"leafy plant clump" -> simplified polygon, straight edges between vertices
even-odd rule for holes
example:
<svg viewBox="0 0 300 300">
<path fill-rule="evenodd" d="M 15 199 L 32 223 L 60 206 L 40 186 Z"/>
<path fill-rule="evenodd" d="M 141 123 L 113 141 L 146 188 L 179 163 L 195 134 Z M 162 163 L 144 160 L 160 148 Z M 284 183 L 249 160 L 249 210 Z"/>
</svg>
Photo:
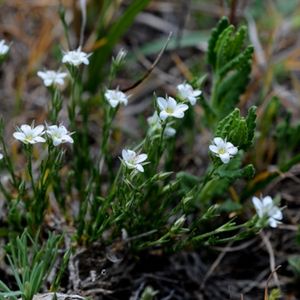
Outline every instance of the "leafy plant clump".
<svg viewBox="0 0 300 300">
<path fill-rule="evenodd" d="M 0 281 L 1 298 L 31 300 L 43 287 L 56 261 L 60 261 L 62 265 L 60 272 L 51 282 L 50 291 L 58 291 L 61 278 L 68 265 L 68 260 L 77 254 L 79 247 L 89 247 L 94 241 L 110 247 L 121 240 L 123 247 L 136 254 L 143 250 L 158 249 L 167 252 L 179 251 L 188 247 L 196 247 L 240 240 L 256 233 L 268 225 L 276 227 L 282 218 L 281 211 L 271 197 L 253 198 L 253 203 L 257 213 L 248 218 L 249 212 L 245 203 L 253 194 L 243 197 L 232 197 L 235 185 L 245 186 L 255 173 L 255 166 L 251 162 L 245 163 L 245 157 L 255 142 L 256 132 L 256 107 L 252 105 L 244 115 L 237 106 L 250 78 L 253 47 L 247 44 L 246 27 L 242 26 L 236 29 L 224 17 L 212 32 L 209 42 L 207 60 L 212 70 L 210 95 L 205 95 L 200 86 L 200 76 L 177 86 L 177 93 L 171 96 L 167 95 L 153 96 L 152 116 L 148 118 L 143 140 L 129 141 L 117 150 L 114 139 L 116 118 L 125 106 L 131 106 L 129 95 L 113 84 L 126 59 L 126 52 L 122 50 L 112 61 L 106 81 L 99 85 L 90 81 L 86 71 L 93 77 L 101 66 L 101 72 L 105 72 L 103 59 L 110 54 L 121 33 L 119 28 L 132 18 L 146 5 L 148 1 L 134 1 L 128 12 L 110 29 L 108 42 L 104 48 L 104 58 L 97 51 L 88 54 L 81 46 L 61 53 L 60 71 L 46 70 L 37 73 L 49 92 L 49 104 L 47 116 L 43 124 L 19 124 L 13 136 L 20 149 L 23 162 L 19 163 L 14 159 L 4 137 L 4 122 L 1 123 L 0 140 L 3 153 L 1 162 L 2 172 L 7 174 L 9 180 L 0 184 L 7 214 L 5 225 L 12 233 L 8 238 L 7 258 L 16 282 L 16 291 L 7 284 Z M 200 128 L 207 130 L 211 137 L 211 144 L 201 145 L 208 150 L 204 160 L 209 161 L 207 169 L 193 175 L 189 170 L 177 171 L 174 165 L 176 154 L 175 140 L 186 138 L 191 132 L 201 134 Z M 102 118 L 95 135 L 91 130 L 95 113 Z M 283 125 L 277 130 L 281 141 L 292 133 L 283 130 Z M 197 104 L 201 106 L 205 114 L 201 118 L 195 113 Z M 145 299 L 156 293 L 149 288 L 143 293 Z M 188 123 L 193 116 L 196 130 L 183 125 Z M 0 57 L 2 63 L 9 55 L 9 47 Z M 48 219 L 61 220 L 50 227 Z M 67 249 L 61 245 L 63 240 L 73 241 L 65 245 Z M 91 151 L 92 140 L 97 151 Z M 42 237 L 53 230 L 56 234 L 49 233 L 44 241 Z M 105 33 L 99 29 L 98 39 Z"/>
</svg>

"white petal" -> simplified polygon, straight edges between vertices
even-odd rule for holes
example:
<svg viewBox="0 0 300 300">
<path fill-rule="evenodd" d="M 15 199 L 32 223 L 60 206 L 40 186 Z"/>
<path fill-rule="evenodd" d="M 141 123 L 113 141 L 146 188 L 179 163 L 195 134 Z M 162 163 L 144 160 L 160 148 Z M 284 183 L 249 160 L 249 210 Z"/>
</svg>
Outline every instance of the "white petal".
<svg viewBox="0 0 300 300">
<path fill-rule="evenodd" d="M 230 143 L 232 146 L 227 147 L 227 149 L 225 150 L 227 150 L 229 154 L 233 155 L 237 154 L 238 150 L 238 148 L 234 146 Z"/>
<path fill-rule="evenodd" d="M 60 78 L 57 78 L 56 80 L 56 84 L 61 85 L 65 84 L 64 83 L 64 80 Z"/>
<path fill-rule="evenodd" d="M 193 92 L 193 96 L 196 97 L 200 96 L 202 93 L 202 91 L 200 90 L 194 90 Z"/>
<path fill-rule="evenodd" d="M 267 196 L 263 198 L 262 201 L 264 207 L 272 207 L 273 205 L 273 199 L 269 196 Z"/>
<path fill-rule="evenodd" d="M 188 105 L 184 104 L 179 104 L 178 106 L 177 104 L 176 110 L 179 110 L 183 112 L 187 110 L 188 109 Z"/>
<path fill-rule="evenodd" d="M 46 73 L 41 71 L 38 71 L 37 74 L 40 78 L 45 79 L 46 75 Z"/>
<path fill-rule="evenodd" d="M 176 100 L 174 98 L 170 97 L 168 97 L 167 102 L 168 102 L 168 106 L 174 109 L 178 107 L 177 104 Z"/>
<path fill-rule="evenodd" d="M 277 207 L 273 207 L 273 208 L 270 213 L 270 216 L 275 219 L 277 220 L 281 220 L 283 219 L 283 215 L 281 210 Z"/>
<path fill-rule="evenodd" d="M 230 161 L 230 157 L 229 153 L 223 153 L 225 154 L 220 154 L 219 156 L 222 162 L 226 164 Z"/>
<path fill-rule="evenodd" d="M 164 121 L 165 120 L 169 117 L 169 115 L 166 111 L 162 110 L 164 111 L 161 111 L 159 117 L 160 115 L 160 119 Z"/>
<path fill-rule="evenodd" d="M 118 107 L 116 106 L 120 103 L 116 100 L 109 99 L 108 101 L 113 108 Z"/>
<path fill-rule="evenodd" d="M 128 150 L 124 149 L 122 151 L 122 158 L 126 161 L 127 161 L 129 157 L 128 152 Z"/>
<path fill-rule="evenodd" d="M 262 218 L 263 216 L 263 206 L 262 201 L 258 198 L 254 196 L 253 195 L 252 202 L 253 204 L 259 217 Z"/>
<path fill-rule="evenodd" d="M 189 101 L 191 105 L 195 105 L 197 100 L 195 97 L 189 97 Z"/>
<path fill-rule="evenodd" d="M 157 99 L 157 103 L 160 109 L 160 110 L 164 110 L 167 106 L 167 101 L 162 97 L 158 97 Z"/>
<path fill-rule="evenodd" d="M 184 116 L 184 112 L 182 111 L 176 111 L 171 115 L 177 118 L 183 118 Z"/>
<path fill-rule="evenodd" d="M 31 126 L 27 125 L 28 124 L 24 124 L 22 125 L 21 125 L 20 129 L 25 133 L 23 134 L 27 134 L 32 132 L 32 130 Z"/>
<path fill-rule="evenodd" d="M 135 161 L 137 164 L 138 164 L 146 160 L 148 156 L 146 155 L 148 154 L 141 154 L 139 155 L 138 155 Z"/>
<path fill-rule="evenodd" d="M 33 141 L 35 142 L 39 142 L 43 143 L 47 141 L 43 138 L 44 137 L 38 136 L 34 138 Z"/>
<path fill-rule="evenodd" d="M 22 141 L 24 141 L 25 137 L 25 135 L 23 133 L 19 132 L 14 132 L 13 135 L 15 139 Z"/>
<path fill-rule="evenodd" d="M 35 127 L 34 130 L 34 134 L 38 135 L 42 134 L 42 133 L 44 129 L 44 125 L 39 125 Z"/>
<path fill-rule="evenodd" d="M 142 165 L 141 164 L 137 164 L 136 167 L 136 169 L 140 172 L 144 172 L 144 169 Z"/>
<path fill-rule="evenodd" d="M 124 149 L 123 151 L 122 149 L 122 156 L 125 161 L 129 161 L 134 159 L 136 155 L 137 154 L 133 151 L 128 149 Z"/>
<path fill-rule="evenodd" d="M 269 225 L 273 228 L 276 228 L 278 223 L 281 223 L 277 221 L 273 218 L 269 218 L 268 221 Z"/>
<path fill-rule="evenodd" d="M 65 142 L 72 143 L 74 143 L 74 141 L 72 137 L 68 135 L 66 135 L 62 138 L 64 138 Z"/>
<path fill-rule="evenodd" d="M 210 151 L 212 151 L 214 153 L 218 153 L 218 147 L 214 145 L 210 145 L 209 147 Z"/>
<path fill-rule="evenodd" d="M 213 140 L 216 146 L 220 147 L 224 147 L 225 142 L 224 141 L 223 139 L 219 137 L 215 137 Z"/>
</svg>

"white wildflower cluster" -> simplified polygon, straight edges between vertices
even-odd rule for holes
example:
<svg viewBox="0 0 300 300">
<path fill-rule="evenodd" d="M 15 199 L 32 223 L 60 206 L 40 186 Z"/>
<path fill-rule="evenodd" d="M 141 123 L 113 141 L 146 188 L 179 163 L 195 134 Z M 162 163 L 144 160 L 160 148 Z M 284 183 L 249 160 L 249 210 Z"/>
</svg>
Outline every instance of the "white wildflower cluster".
<svg viewBox="0 0 300 300">
<path fill-rule="evenodd" d="M 51 86 L 56 87 L 63 86 L 65 83 L 65 78 L 69 75 L 65 72 L 50 70 L 46 70 L 44 71 L 38 71 L 37 74 L 43 81 L 43 82 L 46 87 L 50 87 Z M 76 67 L 78 67 L 82 64 L 88 65 L 89 63 L 89 57 L 93 54 L 88 54 L 82 51 L 80 46 L 78 49 L 66 52 L 65 51 L 62 59 L 62 63 Z"/>
<path fill-rule="evenodd" d="M 168 119 L 175 118 L 182 119 L 184 116 L 186 110 L 188 110 L 188 104 L 178 102 L 173 98 L 169 96 L 164 97 L 157 97 L 157 104 L 159 111 L 155 111 L 154 114 L 147 119 L 150 128 L 150 132 L 154 132 L 157 130 L 162 130 L 163 124 L 165 125 L 164 132 L 164 137 L 173 137 L 176 133 L 176 129 L 170 126 L 172 123 Z M 147 156 L 146 154 L 137 155 L 134 151 L 128 150 L 123 150 L 122 155 L 124 164 L 129 168 L 134 168 L 142 173 L 143 168 L 141 163 L 140 165 L 140 159 L 146 160 Z M 194 105 L 198 96 L 201 95 L 201 91 L 195 90 L 188 84 L 182 84 L 177 86 L 180 98 L 184 101 L 187 101 Z M 105 95 L 106 98 L 113 107 L 114 107 L 121 103 L 127 104 L 126 98 L 125 94 L 117 93 L 119 91 L 114 91 L 108 90 Z"/>
<path fill-rule="evenodd" d="M 73 143 L 72 134 L 62 125 L 56 126 L 58 125 L 53 125 L 49 126 L 39 125 L 34 128 L 34 124 L 30 125 L 24 124 L 17 128 L 16 132 L 13 133 L 14 138 L 20 141 L 25 144 L 31 144 L 42 143 L 46 142 L 45 135 L 51 139 L 54 146 L 57 146 L 64 143 Z"/>
<path fill-rule="evenodd" d="M 265 198 L 260 199 L 254 196 L 252 199 L 252 202 L 256 210 L 257 216 L 261 219 L 266 219 L 269 226 L 273 227 L 271 228 L 276 228 L 279 223 L 280 225 L 282 218 L 283 220 L 283 215 L 281 210 L 274 202 L 272 198 L 273 197 L 268 196 L 264 197 Z"/>
</svg>

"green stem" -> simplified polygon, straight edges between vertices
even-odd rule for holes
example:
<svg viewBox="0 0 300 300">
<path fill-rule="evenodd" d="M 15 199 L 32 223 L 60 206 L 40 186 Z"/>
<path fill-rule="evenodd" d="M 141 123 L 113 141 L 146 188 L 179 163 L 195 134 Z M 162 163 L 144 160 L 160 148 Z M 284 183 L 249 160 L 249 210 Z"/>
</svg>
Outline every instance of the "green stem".
<svg viewBox="0 0 300 300">
<path fill-rule="evenodd" d="M 30 178 L 31 184 L 32 189 L 34 194 L 34 198 L 36 195 L 36 188 L 33 175 L 32 168 L 32 146 L 30 145 L 25 145 L 25 150 L 27 158 L 27 170 Z"/>
</svg>

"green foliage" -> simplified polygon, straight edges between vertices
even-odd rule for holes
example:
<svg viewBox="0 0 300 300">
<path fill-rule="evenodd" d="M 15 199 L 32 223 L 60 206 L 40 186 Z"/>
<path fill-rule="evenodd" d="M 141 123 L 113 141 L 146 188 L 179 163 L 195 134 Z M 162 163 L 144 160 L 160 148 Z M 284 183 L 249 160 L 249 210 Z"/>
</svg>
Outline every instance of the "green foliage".
<svg viewBox="0 0 300 300">
<path fill-rule="evenodd" d="M 222 18 L 218 25 L 212 32 L 209 42 L 207 57 L 209 63 L 212 67 L 213 71 L 213 84 L 211 104 L 219 119 L 226 115 L 235 107 L 239 100 L 239 98 L 246 88 L 250 78 L 251 68 L 251 63 L 253 52 L 253 47 L 251 46 L 244 47 L 247 30 L 245 26 L 241 26 L 236 32 L 234 26 L 229 24 L 228 20 L 226 18 Z"/>
<path fill-rule="evenodd" d="M 44 282 L 52 269 L 58 254 L 58 248 L 62 238 L 51 233 L 46 241 L 41 247 L 37 240 L 39 235 L 33 240 L 26 230 L 24 232 L 20 237 L 12 238 L 7 247 L 8 255 L 8 260 L 19 291 L 14 292 L 9 289 L 6 284 L 0 281 L 0 288 L 2 291 L 0 294 L 1 298 L 9 297 L 13 300 L 16 300 L 19 295 L 21 296 L 23 300 L 32 300 L 33 296 L 39 292 Z"/>
<path fill-rule="evenodd" d="M 242 117 L 238 108 L 234 109 L 231 113 L 219 122 L 216 131 L 214 135 L 220 137 L 229 141 L 239 148 L 239 149 L 246 150 L 252 145 L 256 126 L 256 107 L 251 107 L 248 112 L 247 118 Z"/>
<path fill-rule="evenodd" d="M 216 45 L 218 41 L 219 35 L 229 26 L 229 22 L 227 18 L 226 17 L 222 17 L 217 26 L 212 30 L 208 45 L 208 51 L 207 56 L 208 62 L 215 70 L 216 66 L 216 62 L 217 56 L 215 50 Z"/>
<path fill-rule="evenodd" d="M 300 257 L 298 254 L 297 256 L 293 256 L 289 258 L 288 257 L 288 261 L 289 265 L 297 278 L 300 279 Z"/>
<path fill-rule="evenodd" d="M 24 155 L 25 166 L 19 173 L 5 145 L 3 124 L 0 124 L 1 145 L 5 157 L 1 163 L 9 175 L 10 185 L 2 185 L 0 180 L 0 189 L 8 204 L 8 227 L 22 233 L 24 224 L 33 232 L 40 230 L 45 223 L 45 217 L 51 207 L 50 198 L 57 205 L 60 212 L 72 227 L 74 234 L 70 237 L 76 246 L 81 245 L 87 246 L 94 242 L 110 247 L 122 237 L 120 244 L 135 253 L 144 249 L 158 248 L 167 252 L 174 251 L 187 247 L 237 241 L 254 234 L 264 226 L 256 215 L 246 222 L 241 221 L 245 216 L 243 197 L 236 193 L 256 174 L 253 164 L 245 164 L 245 154 L 253 144 L 256 130 L 256 107 L 250 107 L 246 116 L 241 116 L 240 110 L 236 106 L 249 81 L 253 48 L 246 45 L 246 27 L 234 28 L 224 17 L 213 31 L 209 42 L 207 58 L 212 68 L 212 95 L 197 95 L 197 100 L 204 110 L 195 109 L 188 97 L 178 94 L 175 101 L 182 111 L 175 113 L 174 105 L 163 110 L 155 95 L 153 108 L 158 120 L 153 126 L 149 125 L 144 138 L 135 144 L 132 140 L 121 146 L 125 149 L 132 149 L 136 156 L 127 160 L 123 157 L 116 137 L 123 128 L 117 128 L 115 120 L 121 107 L 127 99 L 113 106 L 106 95 L 117 75 L 118 63 L 113 59 L 110 69 L 106 70 L 107 62 L 115 45 L 132 23 L 135 16 L 148 4 L 150 0 L 135 0 L 130 2 L 125 12 L 111 24 L 100 18 L 97 27 L 97 42 L 104 42 L 90 57 L 88 84 L 85 86 L 82 70 L 74 66 L 66 66 L 70 76 L 70 87 L 63 94 L 54 86 L 50 88 L 49 120 L 57 124 L 64 107 L 64 98 L 68 98 L 66 115 L 75 140 L 63 166 L 64 149 L 54 146 L 49 137 L 39 149 L 29 143 L 20 148 L 19 155 Z M 20 296 L 25 300 L 30 300 L 34 294 L 40 290 L 56 259 L 61 238 L 51 235 L 42 247 L 25 231 L 22 236 L 11 240 L 8 250 L 8 259 L 18 286 L 18 291 L 12 291 L 1 281 L 2 295 L 15 299 Z M 200 157 L 203 162 L 199 171 L 193 169 L 190 156 L 194 141 L 201 134 L 211 137 L 219 137 L 236 147 L 238 151 L 230 154 L 227 160 L 221 159 L 226 149 L 210 150 L 207 140 L 200 145 L 206 149 Z M 293 141 L 290 151 L 295 151 L 299 141 L 294 138 L 300 128 L 294 129 L 287 118 L 277 129 L 278 145 Z M 72 252 L 69 248 L 62 260 L 62 266 L 51 285 L 51 290 L 57 291 Z M 278 112 L 275 99 L 269 106 L 269 129 Z M 189 81 L 193 87 L 199 88 L 207 77 L 198 75 Z M 154 299 L 157 292 L 146 286 L 141 299 Z M 106 0 L 100 6 L 103 18 L 113 3 Z M 300 160 L 300 156 L 292 157 L 280 171 Z M 142 164 L 136 169 L 139 153 L 146 157 Z M 62 10 L 61 17 L 68 37 L 67 27 Z M 166 134 L 169 128 L 176 131 L 176 135 Z M 252 196 L 258 185 L 245 196 Z M 197 120 L 199 110 L 205 116 Z M 236 219 L 230 219 L 231 211 L 236 215 Z M 95 116 L 100 116 L 101 123 L 97 123 Z M 178 145 L 177 137 L 185 141 Z M 93 123 L 98 130 L 91 130 Z M 75 203 L 77 209 L 69 209 Z M 177 158 L 187 162 L 178 163 Z M 166 119 L 160 113 L 165 113 Z"/>
<path fill-rule="evenodd" d="M 277 300 L 281 299 L 281 291 L 278 289 L 272 289 L 272 290 L 268 298 L 268 300 Z"/>
<path fill-rule="evenodd" d="M 224 196 L 228 190 L 231 185 L 238 179 L 242 178 L 249 179 L 253 177 L 255 173 L 254 167 L 250 164 L 244 167 L 241 167 L 241 160 L 237 158 L 230 160 L 230 163 L 220 165 L 219 162 L 216 162 L 217 167 L 212 174 L 205 184 L 201 189 L 199 193 L 198 198 L 201 203 L 206 203 L 219 196 Z"/>
<path fill-rule="evenodd" d="M 276 140 L 278 147 L 278 151 L 280 155 L 279 160 L 280 163 L 283 163 L 295 153 L 297 153 L 297 150 L 300 144 L 300 123 L 298 123 L 294 125 L 291 123 L 291 114 L 287 112 L 286 116 L 282 122 L 277 125 L 275 135 Z"/>
<path fill-rule="evenodd" d="M 150 286 L 147 286 L 144 290 L 142 294 L 140 299 L 143 300 L 151 300 L 155 299 L 155 296 L 160 292 L 155 290 Z"/>
</svg>

